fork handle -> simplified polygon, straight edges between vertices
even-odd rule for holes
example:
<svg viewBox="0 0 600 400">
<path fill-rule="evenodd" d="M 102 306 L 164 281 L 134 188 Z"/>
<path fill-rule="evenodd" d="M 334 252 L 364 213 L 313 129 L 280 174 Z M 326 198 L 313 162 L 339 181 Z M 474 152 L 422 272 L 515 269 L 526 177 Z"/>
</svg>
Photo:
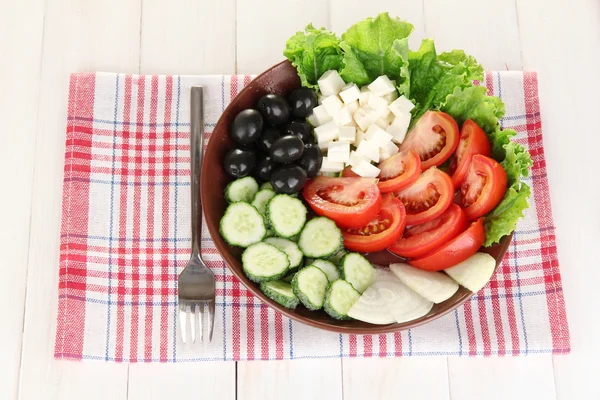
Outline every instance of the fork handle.
<svg viewBox="0 0 600 400">
<path fill-rule="evenodd" d="M 190 106 L 191 104 L 190 125 L 190 141 L 191 163 L 191 215 L 192 219 L 191 224 L 192 230 L 191 234 L 192 246 L 192 256 L 200 256 L 200 249 L 202 218 L 202 208 L 200 196 L 200 179 L 203 155 L 204 130 L 203 109 L 203 88 L 199 86 L 193 86 L 191 89 Z"/>
</svg>

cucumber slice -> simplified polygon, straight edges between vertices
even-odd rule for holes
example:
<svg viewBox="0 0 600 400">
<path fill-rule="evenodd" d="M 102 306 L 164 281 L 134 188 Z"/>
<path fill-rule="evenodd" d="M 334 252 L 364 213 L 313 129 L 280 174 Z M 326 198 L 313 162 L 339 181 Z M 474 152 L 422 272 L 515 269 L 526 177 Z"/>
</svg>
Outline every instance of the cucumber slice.
<svg viewBox="0 0 600 400">
<path fill-rule="evenodd" d="M 425 298 L 437 304 L 446 300 L 456 293 L 459 287 L 457 283 L 448 276 L 440 272 L 422 270 L 403 263 L 394 263 L 389 266 L 392 273 L 404 284 Z"/>
<path fill-rule="evenodd" d="M 230 245 L 242 247 L 246 247 L 250 245 L 261 241 L 266 236 L 266 230 L 263 218 L 255 207 L 243 202 L 237 202 L 228 206 L 220 222 L 220 232 L 223 237 Z"/>
<path fill-rule="evenodd" d="M 306 222 L 307 209 L 300 200 L 284 194 L 280 194 L 273 197 L 268 203 L 266 209 L 267 218 L 270 226 L 278 236 L 289 238 L 301 232 Z"/>
<path fill-rule="evenodd" d="M 348 312 L 361 296 L 354 288 L 351 284 L 344 280 L 339 279 L 332 282 L 327 289 L 324 302 L 324 309 L 327 314 L 336 319 L 350 319 Z"/>
<path fill-rule="evenodd" d="M 383 271 L 378 269 L 376 279 L 373 286 L 379 293 L 385 302 L 388 309 L 398 323 L 410 321 L 421 317 L 427 314 L 433 308 L 433 303 L 415 292 L 407 286 L 402 283 L 394 274 L 389 271 Z"/>
<path fill-rule="evenodd" d="M 252 201 L 251 204 L 253 206 L 258 210 L 261 215 L 266 216 L 266 208 L 267 204 L 271 198 L 275 196 L 275 192 L 271 190 L 265 189 L 266 190 L 261 190 L 257 192 Z"/>
<path fill-rule="evenodd" d="M 291 286 L 289 283 L 278 280 L 274 281 L 263 282 L 260 284 L 260 288 L 263 293 L 272 300 L 282 305 L 287 308 L 293 309 L 299 304 L 299 300 L 294 294 Z"/>
<path fill-rule="evenodd" d="M 375 281 L 375 269 L 367 259 L 358 253 L 347 253 L 342 259 L 340 263 L 342 277 L 350 283 L 358 292 L 362 293 Z"/>
<path fill-rule="evenodd" d="M 351 307 L 347 314 L 348 316 L 357 320 L 374 324 L 383 325 L 397 322 L 396 320 L 388 308 L 386 303 L 375 286 L 369 287 Z"/>
<path fill-rule="evenodd" d="M 310 266 L 299 271 L 294 277 L 291 284 L 292 284 L 293 291 L 303 305 L 310 310 L 318 310 L 322 308 L 328 284 L 327 276 L 318 267 Z"/>
<path fill-rule="evenodd" d="M 337 265 L 339 265 L 341 260 L 342 259 L 344 255 L 349 254 L 347 253 L 349 252 L 342 248 L 343 249 L 341 249 L 326 259 Z"/>
<path fill-rule="evenodd" d="M 244 272 L 249 279 L 255 282 L 260 282 L 276 280 L 282 277 L 287 273 L 289 266 L 289 261 L 286 254 L 271 244 L 260 242 L 250 246 L 242 253 L 242 264 Z"/>
<path fill-rule="evenodd" d="M 310 220 L 305 226 L 300 235 L 299 244 L 300 249 L 306 257 L 313 258 L 325 258 L 337 252 L 343 245 L 343 237 L 340 229 L 336 226 L 335 222 L 325 217 L 318 217 Z"/>
<path fill-rule="evenodd" d="M 288 257 L 290 264 L 289 269 L 298 267 L 302 263 L 303 255 L 299 248 L 297 244 L 288 239 L 275 237 L 269 237 L 265 239 L 264 238 L 263 242 L 273 245 L 280 250 L 285 252 Z"/>
<path fill-rule="evenodd" d="M 331 262 L 326 260 L 318 259 L 312 262 L 311 264 L 322 270 L 327 276 L 329 282 L 333 282 L 340 279 L 340 275 L 339 271 L 335 265 Z"/>
<path fill-rule="evenodd" d="M 247 203 L 251 202 L 254 197 L 258 191 L 258 184 L 253 177 L 248 176 L 248 177 L 241 178 L 233 181 L 226 187 L 225 192 L 225 198 L 229 203 L 233 203 L 242 201 Z"/>
<path fill-rule="evenodd" d="M 261 190 L 269 189 L 273 191 L 274 191 L 274 189 L 270 182 L 265 182 L 261 184 L 259 188 Z"/>
<path fill-rule="evenodd" d="M 475 293 L 482 289 L 487 283 L 495 270 L 496 262 L 493 257 L 486 253 L 476 253 L 466 260 L 454 266 L 444 270 L 448 275 L 461 285 L 474 293 Z"/>
</svg>

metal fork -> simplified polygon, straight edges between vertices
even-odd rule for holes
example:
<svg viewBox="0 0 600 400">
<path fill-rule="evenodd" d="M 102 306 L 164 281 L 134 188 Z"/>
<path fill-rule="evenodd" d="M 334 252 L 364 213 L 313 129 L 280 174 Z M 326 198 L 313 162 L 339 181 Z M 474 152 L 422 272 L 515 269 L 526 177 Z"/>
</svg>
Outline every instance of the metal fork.
<svg viewBox="0 0 600 400">
<path fill-rule="evenodd" d="M 203 342 L 204 336 L 203 327 L 205 305 L 208 309 L 208 341 L 212 341 L 215 309 L 215 276 L 202 260 L 200 247 L 202 223 L 202 208 L 200 196 L 200 177 L 203 154 L 203 138 L 204 132 L 203 109 L 203 94 L 202 87 L 194 86 L 191 90 L 191 118 L 190 141 L 191 163 L 191 181 L 192 253 L 187 265 L 178 278 L 179 317 L 183 343 L 187 343 L 187 331 L 189 322 L 192 343 L 196 342 L 197 332 L 199 332 L 200 342 Z"/>
</svg>

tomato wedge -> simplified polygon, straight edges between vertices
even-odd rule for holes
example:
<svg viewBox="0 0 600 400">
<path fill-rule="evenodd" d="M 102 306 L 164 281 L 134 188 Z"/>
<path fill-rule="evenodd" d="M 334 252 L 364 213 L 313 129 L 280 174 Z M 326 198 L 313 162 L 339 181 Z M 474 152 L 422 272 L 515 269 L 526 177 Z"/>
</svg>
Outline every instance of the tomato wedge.
<svg viewBox="0 0 600 400">
<path fill-rule="evenodd" d="M 451 204 L 449 208 L 440 216 L 426 223 L 409 227 L 405 230 L 403 236 L 394 244 L 390 246 L 388 250 L 403 257 L 410 258 L 419 257 L 431 252 L 458 235 L 466 229 L 467 225 L 467 221 L 463 211 L 457 204 Z"/>
<path fill-rule="evenodd" d="M 451 156 L 457 148 L 459 140 L 459 130 L 456 121 L 449 115 L 440 111 L 427 111 L 418 121 L 408 134 L 406 139 L 400 146 L 400 150 L 415 150 L 418 154 L 421 160 L 421 169 L 425 170 L 433 166 L 439 166 Z"/>
<path fill-rule="evenodd" d="M 460 188 L 460 202 L 463 209 L 468 220 L 473 220 L 486 214 L 497 206 L 503 197 L 505 193 L 507 185 L 507 177 L 506 172 L 500 164 L 491 158 L 476 153 L 472 158 L 467 175 Z"/>
<path fill-rule="evenodd" d="M 307 202 L 318 215 L 325 216 L 335 221 L 340 228 L 356 228 L 363 227 L 375 217 L 381 208 L 381 194 L 377 186 L 377 179 L 355 178 L 341 178 L 317 177 L 306 184 L 303 190 L 303 196 Z"/>
<path fill-rule="evenodd" d="M 406 188 L 417 180 L 421 172 L 421 162 L 417 153 L 413 150 L 407 150 L 398 153 L 382 162 L 379 165 L 380 170 L 378 186 L 382 193 L 394 192 Z"/>
<path fill-rule="evenodd" d="M 486 134 L 473 120 L 466 120 L 461 128 L 459 144 L 454 155 L 451 159 L 448 172 L 451 176 L 455 189 L 458 189 L 464 180 L 468 171 L 472 156 L 476 154 L 481 154 L 489 157 L 491 154 L 491 146 Z"/>
<path fill-rule="evenodd" d="M 414 266 L 425 270 L 438 271 L 451 267 L 465 260 L 477 252 L 485 240 L 485 232 L 482 217 L 469 226 L 464 232 L 432 252 L 422 257 L 409 260 L 408 263 Z"/>
<path fill-rule="evenodd" d="M 352 172 L 351 166 L 347 166 L 349 167 L 344 168 L 342 172 L 342 177 L 361 177 L 353 171 Z"/>
<path fill-rule="evenodd" d="M 344 241 L 344 247 L 348 250 L 366 253 L 380 251 L 387 248 L 398 240 L 402 234 L 405 226 L 406 218 L 405 208 L 401 201 L 389 194 L 384 194 L 382 198 L 381 208 L 378 214 L 367 224 L 364 227 L 347 229 L 343 231 Z"/>
<path fill-rule="evenodd" d="M 395 194 L 403 203 L 406 209 L 407 215 L 407 219 L 406 223 L 408 226 L 422 224 L 432 220 L 440 216 L 449 207 L 452 202 L 454 194 L 454 190 L 451 179 L 448 175 L 434 167 L 423 172 L 415 183 L 405 189 L 395 193 Z"/>
</svg>

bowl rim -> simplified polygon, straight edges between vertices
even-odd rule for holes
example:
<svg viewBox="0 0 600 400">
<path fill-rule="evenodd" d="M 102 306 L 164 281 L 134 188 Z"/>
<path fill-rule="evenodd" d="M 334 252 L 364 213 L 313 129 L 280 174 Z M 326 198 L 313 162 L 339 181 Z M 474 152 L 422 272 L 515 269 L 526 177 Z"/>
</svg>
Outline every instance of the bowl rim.
<svg viewBox="0 0 600 400">
<path fill-rule="evenodd" d="M 220 236 L 219 226 L 211 218 L 205 218 L 212 241 L 228 269 L 251 293 L 276 311 L 295 321 L 317 328 L 332 332 L 348 334 L 378 334 L 398 332 L 426 324 L 444 316 L 455 310 L 472 297 L 474 293 L 466 289 L 462 295 L 456 299 L 452 305 L 445 309 L 424 316 L 412 321 L 382 325 L 370 324 L 365 327 L 360 327 L 337 325 L 297 314 L 272 300 L 262 293 L 258 285 L 247 278 L 241 269 L 237 270 L 229 265 L 234 261 L 240 262 L 229 250 L 228 246 Z M 288 68 L 292 65 L 287 59 L 274 65 L 255 77 L 232 99 L 219 118 L 212 132 L 222 130 L 227 131 L 227 126 L 223 127 L 227 122 L 222 116 L 229 114 L 234 107 L 235 99 L 252 90 L 252 82 L 257 81 L 279 68 Z M 513 234 L 502 238 L 499 244 L 499 249 L 493 276 L 497 270 L 510 244 Z M 208 195 L 204 187 L 209 180 L 207 168 L 202 168 L 201 177 L 201 201 L 203 209 Z M 216 146 L 217 141 L 210 139 L 205 152 L 207 153 Z"/>
</svg>

